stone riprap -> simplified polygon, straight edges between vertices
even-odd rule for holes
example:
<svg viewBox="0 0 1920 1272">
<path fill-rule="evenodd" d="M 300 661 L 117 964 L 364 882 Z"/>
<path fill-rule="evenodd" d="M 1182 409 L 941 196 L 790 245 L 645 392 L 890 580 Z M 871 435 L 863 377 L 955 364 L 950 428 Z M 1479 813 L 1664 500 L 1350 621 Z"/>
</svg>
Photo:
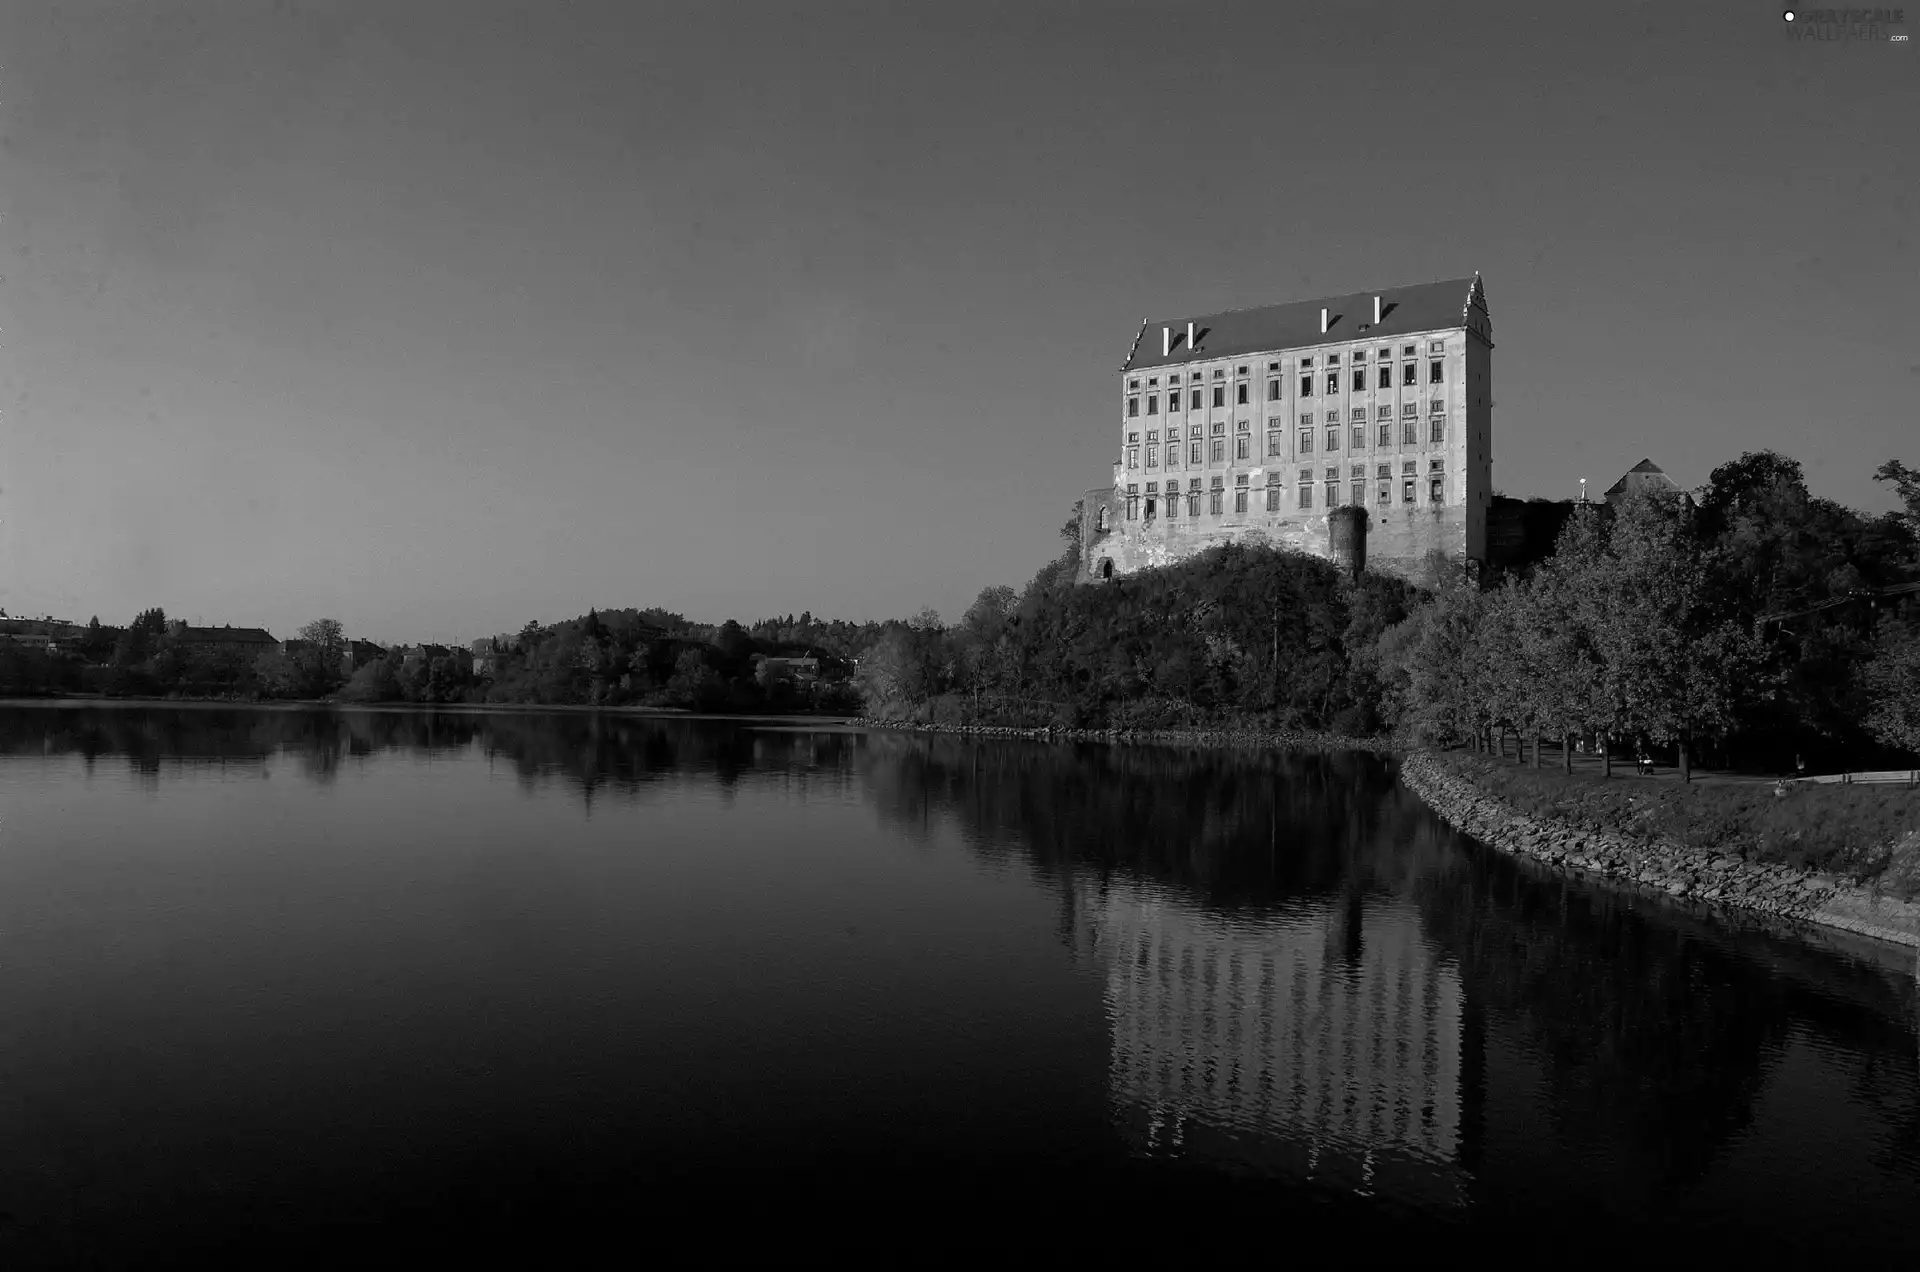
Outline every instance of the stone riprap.
<svg viewBox="0 0 1920 1272">
<path fill-rule="evenodd" d="M 1899 900 L 1841 878 L 1781 864 L 1750 861 L 1735 853 L 1692 849 L 1667 841 L 1639 841 L 1530 816 L 1483 792 L 1430 755 L 1416 752 L 1403 758 L 1399 779 L 1452 827 L 1496 849 L 1566 869 L 1588 872 L 1640 885 L 1680 898 L 1733 907 L 1792 921 L 1815 924 L 1907 946 L 1920 946 L 1920 903 Z"/>
</svg>

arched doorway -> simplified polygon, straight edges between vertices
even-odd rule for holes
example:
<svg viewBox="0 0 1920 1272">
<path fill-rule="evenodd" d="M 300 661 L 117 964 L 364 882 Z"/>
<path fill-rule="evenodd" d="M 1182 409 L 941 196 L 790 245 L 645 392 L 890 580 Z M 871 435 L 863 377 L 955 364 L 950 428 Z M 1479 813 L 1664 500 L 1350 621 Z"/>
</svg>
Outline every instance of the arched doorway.
<svg viewBox="0 0 1920 1272">
<path fill-rule="evenodd" d="M 1114 569 L 1111 558 L 1103 558 L 1100 564 L 1099 571 L 1099 577 L 1104 581 L 1109 580 L 1113 577 Z"/>
</svg>

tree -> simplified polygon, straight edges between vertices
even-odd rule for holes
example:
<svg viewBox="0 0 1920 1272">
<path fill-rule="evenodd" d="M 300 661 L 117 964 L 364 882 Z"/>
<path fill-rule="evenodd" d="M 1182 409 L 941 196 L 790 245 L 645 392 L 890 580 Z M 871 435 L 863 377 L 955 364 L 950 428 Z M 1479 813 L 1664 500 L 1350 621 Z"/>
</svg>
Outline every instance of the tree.
<svg viewBox="0 0 1920 1272">
<path fill-rule="evenodd" d="M 1756 681 L 1765 653 L 1756 637 L 1713 612 L 1706 564 L 1680 500 L 1658 491 L 1634 492 L 1617 507 L 1608 547 L 1611 560 L 1598 581 L 1608 612 L 1595 634 L 1609 696 L 1619 704 L 1626 725 L 1658 742 L 1675 744 L 1683 779 L 1690 779 L 1690 746 L 1699 739 L 1722 736 L 1737 726 L 1740 705 L 1764 690 Z"/>
<path fill-rule="evenodd" d="M 1876 655 L 1862 670 L 1861 681 L 1872 704 L 1865 721 L 1869 731 L 1884 744 L 1920 754 L 1920 624 L 1905 623 L 1890 615 L 1878 626 Z"/>
</svg>

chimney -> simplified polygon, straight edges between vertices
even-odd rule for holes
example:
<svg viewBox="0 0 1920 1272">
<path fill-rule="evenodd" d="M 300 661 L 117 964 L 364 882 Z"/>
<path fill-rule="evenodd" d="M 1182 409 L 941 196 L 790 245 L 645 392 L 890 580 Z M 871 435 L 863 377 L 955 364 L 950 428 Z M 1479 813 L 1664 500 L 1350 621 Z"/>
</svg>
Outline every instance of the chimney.
<svg viewBox="0 0 1920 1272">
<path fill-rule="evenodd" d="M 1320 312 L 1320 330 L 1323 335 L 1328 331 L 1328 309 L 1323 307 Z"/>
<path fill-rule="evenodd" d="M 1170 351 L 1170 346 L 1171 332 L 1170 328 L 1163 327 L 1163 357 L 1169 356 Z"/>
<path fill-rule="evenodd" d="M 1382 315 L 1382 297 L 1375 295 L 1373 305 L 1373 324 L 1377 325 L 1380 323 Z"/>
<path fill-rule="evenodd" d="M 1190 321 L 1187 325 L 1187 347 L 1190 354 L 1193 350 L 1194 338 L 1194 324 Z"/>
</svg>

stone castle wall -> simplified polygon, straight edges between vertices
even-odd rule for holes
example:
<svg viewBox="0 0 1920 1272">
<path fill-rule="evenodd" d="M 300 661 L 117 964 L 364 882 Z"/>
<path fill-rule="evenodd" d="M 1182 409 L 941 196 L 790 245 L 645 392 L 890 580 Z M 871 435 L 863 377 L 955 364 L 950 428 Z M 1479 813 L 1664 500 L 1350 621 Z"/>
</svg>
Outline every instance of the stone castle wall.
<svg viewBox="0 0 1920 1272">
<path fill-rule="evenodd" d="M 1328 510 L 1264 512 L 1264 490 L 1256 488 L 1252 497 L 1263 502 L 1260 512 L 1126 522 L 1124 498 L 1113 487 L 1087 492 L 1083 502 L 1081 582 L 1103 582 L 1105 564 L 1110 562 L 1114 577 L 1170 565 L 1226 543 L 1244 543 L 1295 551 L 1330 560 L 1334 557 Z M 1368 509 L 1364 560 L 1368 570 L 1428 585 L 1432 555 L 1439 552 L 1446 560 L 1463 562 L 1469 557 L 1468 508 L 1460 505 L 1391 505 L 1379 510 Z M 1108 530 L 1099 531 L 1099 510 L 1106 508 Z"/>
</svg>

